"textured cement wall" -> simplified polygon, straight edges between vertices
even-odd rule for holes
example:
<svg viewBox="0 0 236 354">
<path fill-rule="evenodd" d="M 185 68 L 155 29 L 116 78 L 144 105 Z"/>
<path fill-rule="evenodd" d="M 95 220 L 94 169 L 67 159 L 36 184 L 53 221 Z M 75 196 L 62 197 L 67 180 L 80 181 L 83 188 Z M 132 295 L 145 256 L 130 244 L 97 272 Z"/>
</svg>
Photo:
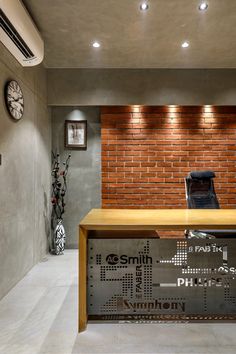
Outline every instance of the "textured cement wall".
<svg viewBox="0 0 236 354">
<path fill-rule="evenodd" d="M 68 154 L 71 153 L 71 161 L 68 176 L 68 190 L 66 198 L 66 211 L 64 217 L 64 224 L 67 236 L 67 248 L 78 248 L 78 236 L 77 234 L 79 221 L 86 215 L 91 208 L 101 208 L 101 148 L 100 125 L 100 113 L 98 108 L 94 107 L 52 107 L 52 141 L 53 151 L 59 152 L 61 157 L 61 161 L 65 161 Z M 87 120 L 87 150 L 68 150 L 64 148 L 64 124 L 65 120 L 83 120 Z"/>
<path fill-rule="evenodd" d="M 236 99 L 236 70 L 226 70 L 222 69 L 208 70 L 196 70 L 185 69 L 179 70 L 155 69 L 66 69 L 48 69 L 48 101 L 49 105 L 134 105 L 166 105 L 170 104 L 183 105 L 201 105 L 205 104 L 222 105 L 235 105 Z"/>
<path fill-rule="evenodd" d="M 47 251 L 47 239 L 49 231 L 50 193 L 50 166 L 51 135 L 50 118 L 46 102 L 47 93 L 46 82 L 46 73 L 44 67 L 24 68 L 20 66 L 4 47 L 0 43 L 0 154 L 2 154 L 2 164 L 0 168 L 0 284 L 0 299 L 4 296 L 35 264 L 43 258 Z M 17 79 L 24 93 L 25 105 L 24 117 L 17 123 L 10 118 L 6 110 L 3 93 L 6 80 Z"/>
</svg>

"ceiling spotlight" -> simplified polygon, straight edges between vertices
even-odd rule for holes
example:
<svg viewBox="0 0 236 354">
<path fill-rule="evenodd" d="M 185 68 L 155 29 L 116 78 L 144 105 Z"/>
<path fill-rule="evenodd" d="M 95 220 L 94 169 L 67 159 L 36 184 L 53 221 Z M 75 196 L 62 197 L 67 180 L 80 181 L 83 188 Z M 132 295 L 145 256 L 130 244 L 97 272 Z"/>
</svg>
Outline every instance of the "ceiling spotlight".
<svg viewBox="0 0 236 354">
<path fill-rule="evenodd" d="M 147 10 L 149 6 L 148 6 L 147 2 L 143 2 L 142 4 L 141 2 L 140 9 L 140 10 L 145 11 Z"/>
<path fill-rule="evenodd" d="M 94 48 L 99 48 L 100 47 L 100 43 L 96 42 L 95 42 L 92 44 Z"/>
<path fill-rule="evenodd" d="M 207 10 L 208 6 L 208 4 L 206 2 L 202 2 L 199 6 L 199 10 L 202 11 L 203 11 Z"/>
<path fill-rule="evenodd" d="M 189 47 L 189 43 L 186 41 L 184 42 L 183 42 L 181 46 L 183 47 L 181 48 L 188 48 Z"/>
</svg>

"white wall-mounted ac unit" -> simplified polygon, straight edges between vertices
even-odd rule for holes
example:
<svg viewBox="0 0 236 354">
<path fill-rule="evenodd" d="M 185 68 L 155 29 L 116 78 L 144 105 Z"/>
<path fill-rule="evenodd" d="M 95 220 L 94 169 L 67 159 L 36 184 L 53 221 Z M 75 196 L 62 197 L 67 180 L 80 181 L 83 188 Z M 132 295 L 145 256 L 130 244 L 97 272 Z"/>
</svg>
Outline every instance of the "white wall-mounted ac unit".
<svg viewBox="0 0 236 354">
<path fill-rule="evenodd" d="M 39 32 L 38 31 L 29 14 L 20 0 L 0 0 L 0 40 L 11 53 L 19 62 L 23 66 L 32 66 L 37 65 L 42 62 L 44 55 L 44 44 Z"/>
</svg>

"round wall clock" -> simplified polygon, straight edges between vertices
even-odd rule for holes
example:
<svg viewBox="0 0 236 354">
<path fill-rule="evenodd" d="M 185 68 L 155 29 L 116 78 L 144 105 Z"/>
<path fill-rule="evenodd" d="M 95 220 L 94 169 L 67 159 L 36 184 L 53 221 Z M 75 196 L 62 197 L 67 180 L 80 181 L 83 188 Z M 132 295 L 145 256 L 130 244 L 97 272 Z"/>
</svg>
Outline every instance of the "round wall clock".
<svg viewBox="0 0 236 354">
<path fill-rule="evenodd" d="M 19 85 L 16 80 L 12 80 L 6 83 L 5 92 L 5 100 L 7 108 L 12 118 L 18 120 L 22 118 L 24 110 L 24 102 L 23 93 Z"/>
</svg>

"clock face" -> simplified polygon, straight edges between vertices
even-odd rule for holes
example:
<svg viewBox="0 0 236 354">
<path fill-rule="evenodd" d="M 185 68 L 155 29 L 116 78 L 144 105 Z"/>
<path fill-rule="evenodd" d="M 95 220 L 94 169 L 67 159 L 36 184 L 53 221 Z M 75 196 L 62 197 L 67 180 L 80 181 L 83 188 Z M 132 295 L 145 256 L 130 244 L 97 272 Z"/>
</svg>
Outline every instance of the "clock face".
<svg viewBox="0 0 236 354">
<path fill-rule="evenodd" d="M 24 103 L 23 94 L 21 89 L 19 85 L 16 81 L 12 80 L 6 84 L 5 94 L 5 98 L 7 107 L 10 114 L 14 119 L 19 120 L 23 115 L 24 107 Z"/>
</svg>

